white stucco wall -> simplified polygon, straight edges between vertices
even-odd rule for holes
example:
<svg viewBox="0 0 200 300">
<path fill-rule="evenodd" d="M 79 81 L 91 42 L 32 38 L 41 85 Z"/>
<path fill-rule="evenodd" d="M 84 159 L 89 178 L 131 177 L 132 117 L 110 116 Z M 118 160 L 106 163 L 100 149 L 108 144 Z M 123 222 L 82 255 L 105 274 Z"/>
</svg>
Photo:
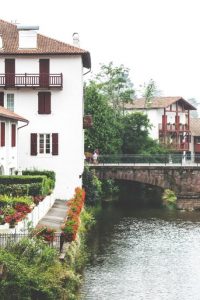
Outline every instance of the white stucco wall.
<svg viewBox="0 0 200 300">
<path fill-rule="evenodd" d="M 5 175 L 10 175 L 10 173 L 11 169 L 16 170 L 18 167 L 17 145 L 17 130 L 16 133 L 16 145 L 15 147 L 11 147 L 11 128 L 12 124 L 16 124 L 16 129 L 17 127 L 17 122 L 13 121 L 0 117 L 0 122 L 5 122 L 5 146 L 1 147 L 0 145 L 0 168 L 4 176 Z"/>
<path fill-rule="evenodd" d="M 15 58 L 16 68 L 16 73 L 39 73 L 39 58 L 50 58 L 50 73 L 63 73 L 63 90 L 55 89 L 51 89 L 51 115 L 44 115 L 38 114 L 38 89 L 27 89 L 11 90 L 15 95 L 15 112 L 21 115 L 30 121 L 29 125 L 19 130 L 19 168 L 24 169 L 29 168 L 42 170 L 43 169 L 54 170 L 56 173 L 56 181 L 55 194 L 56 198 L 66 199 L 72 196 L 74 192 L 74 188 L 82 184 L 80 176 L 82 175 L 84 164 L 84 151 L 83 128 L 82 120 L 83 114 L 83 102 L 82 59 L 77 56 L 69 56 L 63 57 L 59 56 L 49 57 L 42 56 L 37 58 L 33 57 L 20 57 Z M 30 133 L 59 133 L 59 156 L 45 155 L 30 156 Z"/>
<path fill-rule="evenodd" d="M 131 110 L 126 112 L 129 113 L 134 113 L 135 111 L 139 111 L 144 113 L 145 115 L 146 113 L 152 125 L 151 131 L 150 129 L 149 134 L 153 139 L 159 139 L 159 124 L 162 124 L 162 117 L 164 114 L 164 109 L 162 108 L 160 109 L 145 109 Z M 167 119 L 167 123 L 174 124 L 175 122 L 176 111 L 171 112 L 170 111 L 166 111 Z M 186 116 L 185 112 L 181 112 L 179 111 L 178 113 L 180 117 L 180 122 L 181 124 L 185 124 L 186 122 Z M 175 103 L 173 108 L 172 106 L 172 109 L 176 109 Z"/>
</svg>

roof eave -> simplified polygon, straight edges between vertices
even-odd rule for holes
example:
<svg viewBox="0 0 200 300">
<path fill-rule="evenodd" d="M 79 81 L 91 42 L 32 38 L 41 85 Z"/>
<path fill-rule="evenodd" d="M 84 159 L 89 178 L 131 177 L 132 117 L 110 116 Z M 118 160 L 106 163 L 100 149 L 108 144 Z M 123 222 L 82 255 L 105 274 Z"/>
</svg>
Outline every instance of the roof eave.
<svg viewBox="0 0 200 300">
<path fill-rule="evenodd" d="M 15 55 L 20 56 L 20 55 L 25 56 L 46 55 L 77 55 L 75 56 L 80 55 L 82 56 L 83 66 L 88 69 L 91 69 L 91 57 L 89 52 L 81 53 L 74 53 L 56 52 L 35 52 L 30 53 L 10 52 L 1 52 L 0 50 L 0 56 L 12 56 L 10 55 L 17 56 Z"/>
</svg>

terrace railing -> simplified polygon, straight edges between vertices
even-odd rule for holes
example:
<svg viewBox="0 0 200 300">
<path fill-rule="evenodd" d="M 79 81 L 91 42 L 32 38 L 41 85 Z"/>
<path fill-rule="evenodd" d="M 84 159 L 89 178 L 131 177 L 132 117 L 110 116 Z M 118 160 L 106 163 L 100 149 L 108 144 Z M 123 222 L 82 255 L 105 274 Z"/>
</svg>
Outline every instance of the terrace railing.
<svg viewBox="0 0 200 300">
<path fill-rule="evenodd" d="M 35 87 L 49 88 L 53 87 L 62 88 L 63 86 L 63 77 L 62 73 L 58 74 L 33 74 L 26 73 L 22 74 L 0 74 L 0 87 L 9 88 L 28 88 L 26 87 L 32 88 L 30 87 L 37 88 Z"/>
</svg>

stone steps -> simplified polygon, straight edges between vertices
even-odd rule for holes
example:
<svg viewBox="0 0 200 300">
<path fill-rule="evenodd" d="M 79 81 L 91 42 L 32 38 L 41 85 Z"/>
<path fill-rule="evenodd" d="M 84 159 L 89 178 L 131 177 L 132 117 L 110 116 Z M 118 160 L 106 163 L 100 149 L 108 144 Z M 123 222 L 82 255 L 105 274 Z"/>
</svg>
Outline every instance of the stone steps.
<svg viewBox="0 0 200 300">
<path fill-rule="evenodd" d="M 39 221 L 38 226 L 39 226 L 48 225 L 46 226 L 56 229 L 59 233 L 61 224 L 63 223 L 66 217 L 67 213 L 67 204 L 66 206 L 67 201 L 60 200 L 56 200 L 53 206 L 52 207 L 43 218 Z"/>
</svg>

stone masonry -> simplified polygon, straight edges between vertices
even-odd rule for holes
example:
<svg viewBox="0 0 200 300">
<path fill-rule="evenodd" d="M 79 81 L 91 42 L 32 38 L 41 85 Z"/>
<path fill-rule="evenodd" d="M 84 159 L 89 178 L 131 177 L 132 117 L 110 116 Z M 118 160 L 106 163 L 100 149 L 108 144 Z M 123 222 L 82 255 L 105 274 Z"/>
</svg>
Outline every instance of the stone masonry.
<svg viewBox="0 0 200 300">
<path fill-rule="evenodd" d="M 196 166 L 122 166 L 118 165 L 114 166 L 102 166 L 98 165 L 93 167 L 97 176 L 101 179 L 109 179 L 109 178 L 121 180 L 126 180 L 144 183 L 160 187 L 164 189 L 169 188 L 175 192 L 179 200 L 179 208 L 183 207 L 195 206 L 196 209 L 200 207 L 200 167 Z M 182 203 L 181 205 L 182 200 L 184 200 Z"/>
</svg>

